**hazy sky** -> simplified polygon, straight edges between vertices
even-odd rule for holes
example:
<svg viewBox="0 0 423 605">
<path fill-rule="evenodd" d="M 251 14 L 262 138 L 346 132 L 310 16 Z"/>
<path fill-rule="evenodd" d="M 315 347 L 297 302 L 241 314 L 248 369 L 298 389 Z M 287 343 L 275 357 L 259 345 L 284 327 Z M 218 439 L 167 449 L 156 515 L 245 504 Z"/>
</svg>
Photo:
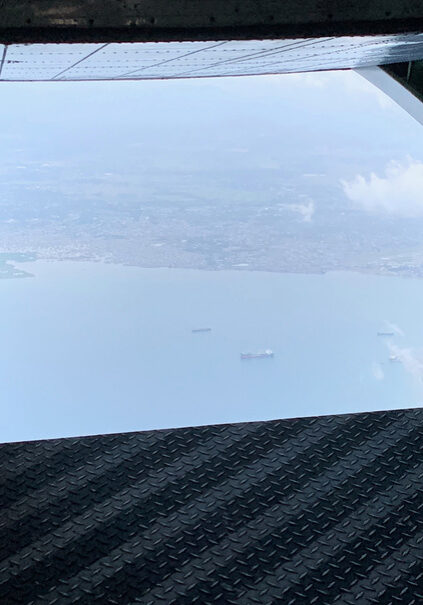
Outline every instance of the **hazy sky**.
<svg viewBox="0 0 423 605">
<path fill-rule="evenodd" d="M 362 145 L 375 152 L 377 159 L 407 152 L 411 155 L 420 153 L 418 125 L 383 94 L 354 72 L 337 72 L 173 81 L 50 83 L 1 83 L 2 111 L 0 115 L 1 157 L 6 160 L 22 158 L 28 160 L 58 162 L 72 159 L 84 160 L 93 155 L 104 160 L 105 169 L 112 162 L 126 162 L 133 155 L 141 157 L 152 166 L 158 162 L 157 153 L 164 145 L 183 150 L 183 159 L 197 159 L 199 165 L 216 164 L 220 158 L 214 154 L 220 150 L 241 156 L 240 150 L 248 150 L 238 162 L 248 162 L 246 155 L 258 153 L 263 146 L 306 151 L 309 144 L 319 145 L 330 153 L 332 147 L 343 143 L 352 149 Z M 180 166 L 180 159 L 174 157 L 175 166 Z"/>
<path fill-rule="evenodd" d="M 103 176 L 106 183 L 108 173 L 117 172 L 123 175 L 134 170 L 145 173 L 155 170 L 227 170 L 268 168 L 296 161 L 304 171 L 314 172 L 307 158 L 318 158 L 329 167 L 340 155 L 345 159 L 342 174 L 346 196 L 370 211 L 396 212 L 399 198 L 405 190 L 409 195 L 406 209 L 398 211 L 410 215 L 420 213 L 419 190 L 423 176 L 420 126 L 381 92 L 351 70 L 288 75 L 169 81 L 50 83 L 1 83 L 2 111 L 0 115 L 0 169 L 3 176 L 3 190 L 10 174 L 22 170 L 19 176 L 26 177 L 25 169 L 37 167 L 39 180 L 53 174 L 56 179 L 90 175 Z M 382 190 L 386 200 L 382 203 L 379 199 Z"/>
</svg>

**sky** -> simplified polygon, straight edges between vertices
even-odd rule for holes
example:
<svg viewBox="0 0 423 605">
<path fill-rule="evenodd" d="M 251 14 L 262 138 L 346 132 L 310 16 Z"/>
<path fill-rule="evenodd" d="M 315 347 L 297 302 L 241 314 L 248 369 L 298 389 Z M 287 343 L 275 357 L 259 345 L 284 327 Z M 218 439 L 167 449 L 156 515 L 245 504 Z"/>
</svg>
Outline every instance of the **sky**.
<svg viewBox="0 0 423 605">
<path fill-rule="evenodd" d="M 353 71 L 340 71 L 269 76 L 167 81 L 104 82 L 1 83 L 3 111 L 0 116 L 1 147 L 0 154 L 3 175 L 17 166 L 22 170 L 36 166 L 42 169 L 41 177 L 50 171 L 67 177 L 66 170 L 86 174 L 100 173 L 107 183 L 107 173 L 118 171 L 124 173 L 135 166 L 145 172 L 164 168 L 168 171 L 185 169 L 198 170 L 245 169 L 277 165 L 281 157 L 304 157 L 304 151 L 313 148 L 328 160 L 341 150 L 352 152 L 351 170 L 344 175 L 343 186 L 346 196 L 365 211 L 415 216 L 422 213 L 419 192 L 423 172 L 419 125 L 383 93 Z M 356 158 L 361 147 L 364 157 L 371 156 L 371 164 L 364 166 Z M 401 209 L 399 200 L 405 191 L 408 197 L 406 206 Z"/>
<path fill-rule="evenodd" d="M 320 139 L 322 145 L 329 151 L 332 144 L 342 141 L 352 147 L 364 141 L 379 157 L 381 139 L 390 150 L 408 148 L 411 156 L 418 148 L 418 137 L 412 133 L 416 128 L 414 121 L 383 94 L 353 71 L 268 76 L 168 81 L 103 82 L 1 83 L 3 109 L 0 120 L 3 144 L 1 152 L 4 158 L 25 156 L 25 151 L 32 160 L 57 162 L 75 159 L 85 160 L 95 153 L 106 163 L 118 160 L 127 161 L 130 153 L 141 156 L 152 168 L 158 160 L 156 153 L 165 139 L 171 150 L 183 148 L 182 158 L 174 158 L 174 165 L 197 156 L 199 164 L 214 166 L 219 159 L 212 155 L 217 146 L 240 156 L 246 148 L 277 145 L 294 149 Z M 237 148 L 232 147 L 235 132 L 238 140 Z M 281 127 L 282 132 L 276 138 L 275 126 Z M 387 137 L 386 120 L 392 125 Z"/>
</svg>

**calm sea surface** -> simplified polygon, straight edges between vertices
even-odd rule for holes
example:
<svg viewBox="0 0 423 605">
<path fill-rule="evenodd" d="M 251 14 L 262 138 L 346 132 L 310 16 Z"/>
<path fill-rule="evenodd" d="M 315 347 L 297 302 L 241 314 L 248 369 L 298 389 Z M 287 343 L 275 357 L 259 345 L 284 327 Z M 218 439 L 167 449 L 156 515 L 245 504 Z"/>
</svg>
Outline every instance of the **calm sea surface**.
<svg viewBox="0 0 423 605">
<path fill-rule="evenodd" d="M 251 272 L 206 272 L 189 270 L 145 269 L 96 263 L 38 262 L 19 265 L 34 274 L 34 278 L 0 280 L 0 374 L 1 394 L 0 441 L 8 441 L 216 423 L 363 411 L 415 406 L 423 400 L 423 280 L 377 277 L 346 273 L 319 275 L 294 275 Z M 240 353 L 268 349 L 274 350 L 275 358 L 240 361 Z M 192 334 L 192 328 L 212 327 L 212 332 Z M 381 331 L 394 331 L 396 336 L 376 336 Z M 394 354 L 400 361 L 388 360 Z"/>
</svg>

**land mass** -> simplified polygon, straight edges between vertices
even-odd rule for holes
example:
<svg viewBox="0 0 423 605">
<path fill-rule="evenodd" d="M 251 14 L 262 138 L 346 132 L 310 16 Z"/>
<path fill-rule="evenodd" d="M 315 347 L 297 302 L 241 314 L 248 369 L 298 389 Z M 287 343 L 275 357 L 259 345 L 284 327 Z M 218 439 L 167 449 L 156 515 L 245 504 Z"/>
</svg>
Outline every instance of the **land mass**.
<svg viewBox="0 0 423 605">
<path fill-rule="evenodd" d="M 244 270 L 313 273 L 346 270 L 388 275 L 423 276 L 423 243 L 421 239 L 423 220 L 370 215 L 351 205 L 337 182 L 325 172 L 300 174 L 296 171 L 281 178 L 280 171 L 250 171 L 233 174 L 204 172 L 190 173 L 177 172 L 164 175 L 161 171 L 121 182 L 119 175 L 98 175 L 95 179 L 69 182 L 66 196 L 57 190 L 57 181 L 53 180 L 40 188 L 31 190 L 31 201 L 11 199 L 9 204 L 3 203 L 0 218 L 0 277 L 22 277 L 28 274 L 9 263 L 36 258 L 55 260 L 91 260 L 147 267 L 169 267 L 211 270 Z"/>
</svg>

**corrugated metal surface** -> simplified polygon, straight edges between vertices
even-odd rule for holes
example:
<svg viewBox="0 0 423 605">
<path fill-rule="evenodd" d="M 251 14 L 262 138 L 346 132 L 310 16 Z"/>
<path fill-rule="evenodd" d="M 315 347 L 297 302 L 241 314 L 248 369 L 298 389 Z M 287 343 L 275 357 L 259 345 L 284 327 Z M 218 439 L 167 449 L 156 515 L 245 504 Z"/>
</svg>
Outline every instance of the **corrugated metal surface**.
<svg viewBox="0 0 423 605">
<path fill-rule="evenodd" d="M 0 80 L 13 81 L 54 80 L 141 79 L 251 75 L 310 71 L 326 69 L 337 69 L 386 64 L 423 58 L 423 34 L 351 37 L 288 40 L 235 41 L 84 44 L 21 44 L 0 47 L 1 61 Z"/>
<path fill-rule="evenodd" d="M 0 449 L 1 556 L 0 571 L 0 603 L 21 603 L 146 603 L 186 604 L 190 603 L 325 604 L 422 603 L 423 599 L 423 410 L 412 410 L 183 429 L 3 445 Z"/>
</svg>

